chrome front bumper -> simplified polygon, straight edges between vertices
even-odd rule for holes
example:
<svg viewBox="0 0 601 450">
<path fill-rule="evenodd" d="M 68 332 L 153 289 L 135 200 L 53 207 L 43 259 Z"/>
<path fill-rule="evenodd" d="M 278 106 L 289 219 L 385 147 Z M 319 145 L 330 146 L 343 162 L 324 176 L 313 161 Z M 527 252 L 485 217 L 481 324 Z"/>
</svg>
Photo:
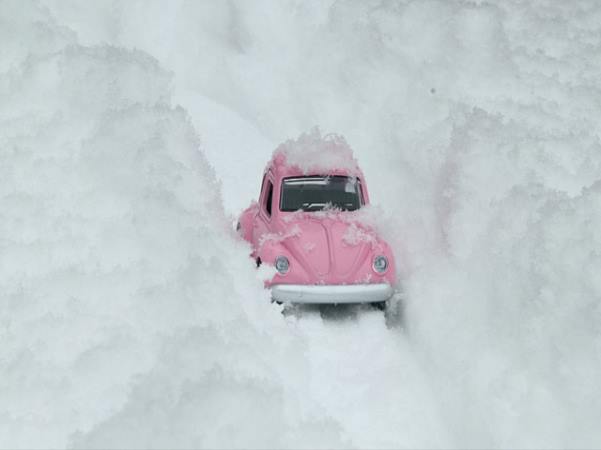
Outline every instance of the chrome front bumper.
<svg viewBox="0 0 601 450">
<path fill-rule="evenodd" d="M 394 292 L 393 288 L 387 284 L 369 284 L 347 285 L 296 285 L 280 284 L 271 286 L 271 293 L 273 300 L 286 303 L 327 304 L 350 303 L 366 303 L 387 301 L 393 296 Z"/>
</svg>

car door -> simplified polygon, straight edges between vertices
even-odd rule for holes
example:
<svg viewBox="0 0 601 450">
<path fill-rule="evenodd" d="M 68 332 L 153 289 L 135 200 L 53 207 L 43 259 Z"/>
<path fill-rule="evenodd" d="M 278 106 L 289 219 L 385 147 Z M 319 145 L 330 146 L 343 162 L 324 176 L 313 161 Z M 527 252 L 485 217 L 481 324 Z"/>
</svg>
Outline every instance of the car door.
<svg viewBox="0 0 601 450">
<path fill-rule="evenodd" d="M 274 178 L 270 171 L 265 176 L 259 204 L 259 209 L 254 223 L 253 236 L 253 240 L 256 248 L 264 234 L 271 232 L 271 224 L 273 212 L 274 198 Z"/>
</svg>

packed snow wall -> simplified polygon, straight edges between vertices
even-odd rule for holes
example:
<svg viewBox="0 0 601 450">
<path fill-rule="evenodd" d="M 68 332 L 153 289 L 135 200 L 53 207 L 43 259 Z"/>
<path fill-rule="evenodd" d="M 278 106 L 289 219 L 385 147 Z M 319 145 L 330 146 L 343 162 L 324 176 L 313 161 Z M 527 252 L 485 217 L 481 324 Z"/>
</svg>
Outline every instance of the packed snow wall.
<svg viewBox="0 0 601 450">
<path fill-rule="evenodd" d="M 141 305 L 128 294 L 102 312 L 141 328 L 143 352 L 131 350 L 139 359 L 114 382 L 114 400 L 102 404 L 108 411 L 78 423 L 46 406 L 50 388 L 28 398 L 29 386 L 42 386 L 21 378 L 37 355 L 54 354 L 30 344 L 28 320 L 53 319 L 43 302 L 21 302 L 46 293 L 41 274 L 57 264 L 40 264 L 44 254 L 89 261 L 81 255 L 99 235 L 82 238 L 88 245 L 61 244 L 43 219 L 41 195 L 77 202 L 83 176 L 70 142 L 89 146 L 106 136 L 71 124 L 134 121 L 116 140 L 154 142 L 156 121 L 179 129 L 179 133 L 164 132 L 163 141 L 191 133 L 185 113 L 166 104 L 174 97 L 187 110 L 205 142 L 223 142 L 205 152 L 223 186 L 225 209 L 231 214 L 250 200 L 245 193 L 258 190 L 260 171 L 275 145 L 316 125 L 346 135 L 366 173 L 371 195 L 393 225 L 384 230 L 395 247 L 407 296 L 406 332 L 396 338 L 410 342 L 399 358 L 416 357 L 435 401 L 424 409 L 437 409 L 451 438 L 436 443 L 461 447 L 598 447 L 601 439 L 595 420 L 601 413 L 601 288 L 597 275 L 601 266 L 601 152 L 598 120 L 601 110 L 601 6 L 595 1 L 399 1 L 236 1 L 224 2 L 100 1 L 93 4 L 59 0 L 43 2 L 41 10 L 2 3 L 2 98 L 2 150 L 11 174 L 28 167 L 16 181 L 36 178 L 37 193 L 25 195 L 3 175 L 3 228 L 2 279 L 7 333 L 14 340 L 1 360 L 7 369 L 2 385 L 9 405 L 20 405 L 24 398 L 43 403 L 8 407 L 7 436 L 24 436 L 46 423 L 60 446 L 70 431 L 86 429 L 121 410 L 121 417 L 74 443 L 101 444 L 115 427 L 125 426 L 133 443 L 149 436 L 126 425 L 126 418 L 143 417 L 140 390 L 124 414 L 125 383 L 142 367 L 154 368 L 160 340 L 153 330 L 171 326 L 155 319 L 173 311 L 170 304 L 148 319 L 150 329 L 131 323 L 131 316 L 114 313 L 127 304 L 135 314 Z M 154 273 L 173 281 L 187 256 L 180 255 L 163 262 L 161 249 L 146 250 L 142 230 L 125 231 L 123 220 L 112 218 L 104 241 L 115 262 L 132 241 L 157 268 Z M 61 155 L 44 162 L 22 152 L 7 132 L 30 134 Z M 232 273 L 245 273 L 246 281 L 224 275 L 253 306 L 266 298 L 251 273 L 238 266 Z M 164 443 L 210 445 L 216 442 L 186 433 L 190 429 L 157 430 Z M 80 78 L 102 73 L 89 57 L 109 66 L 105 90 L 83 86 Z M 49 359 L 57 386 L 67 389 L 75 367 Z M 131 214 L 138 184 L 121 186 L 109 203 L 131 200 L 121 214 Z M 202 192 L 214 191 L 213 176 L 202 168 L 198 189 L 185 192 L 213 204 Z M 115 174 L 94 164 L 95 185 L 105 196 Z M 172 146 L 157 139 L 157 154 L 185 159 L 178 170 L 188 168 L 194 158 L 171 154 Z M 178 219 L 165 229 L 181 249 L 195 247 L 176 242 L 187 222 Z M 64 328 L 40 328 L 45 343 L 64 336 Z M 260 327 L 268 334 L 282 324 L 266 310 L 260 310 L 271 322 Z M 198 227 L 215 216 L 200 208 L 191 221 Z M 91 280 L 73 272 L 64 281 L 87 287 Z M 63 185 L 47 177 L 44 164 L 64 164 L 54 175 Z M 410 410 L 415 400 L 400 391 L 398 406 Z M 47 242 L 27 254 L 19 240 Z M 215 224 L 209 249 L 226 238 Z M 226 261 L 230 264 L 246 250 L 227 240 L 234 249 Z M 58 74 L 40 69 L 42 62 L 68 68 Z M 138 159 L 116 166 L 138 175 Z M 113 118 L 114 108 L 139 108 L 143 110 Z M 135 270 L 116 279 L 135 280 L 147 272 Z M 340 415 L 334 430 L 357 424 Z M 158 184 L 168 195 L 173 180 L 164 179 Z M 124 158 L 119 143 L 108 160 Z M 209 316 L 215 325 L 223 320 L 222 310 Z M 66 54 L 84 61 L 68 67 Z M 257 330 L 244 315 L 242 329 Z M 412 428 L 429 428 L 418 416 Z M 189 153 L 199 145 L 184 138 Z M 352 441 L 368 446 L 376 437 Z M 168 363 L 161 366 L 166 379 L 171 375 Z M 15 32 L 38 40 L 16 40 Z M 194 314 L 183 314 L 178 320 L 193 321 Z M 394 444 L 407 444 L 400 431 Z M 68 292 L 65 286 L 54 285 L 55 293 Z M 120 233 L 125 244 L 112 246 Z M 116 194 L 128 186 L 133 195 Z M 57 123 L 51 129 L 44 113 Z M 99 298 L 105 287 L 93 289 Z M 33 409 L 47 416 L 30 416 Z"/>
</svg>

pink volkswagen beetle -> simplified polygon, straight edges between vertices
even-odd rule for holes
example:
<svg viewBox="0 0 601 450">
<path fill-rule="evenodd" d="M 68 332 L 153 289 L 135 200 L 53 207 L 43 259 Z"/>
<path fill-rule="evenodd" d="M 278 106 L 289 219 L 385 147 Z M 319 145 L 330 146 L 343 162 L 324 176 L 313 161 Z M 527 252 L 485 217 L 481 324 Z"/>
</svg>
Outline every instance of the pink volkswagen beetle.
<svg viewBox="0 0 601 450">
<path fill-rule="evenodd" d="M 252 246 L 252 256 L 258 264 L 272 264 L 278 272 L 266 284 L 271 290 L 273 301 L 289 303 L 370 303 L 383 306 L 393 295 L 395 283 L 395 261 L 389 246 L 362 219 L 362 209 L 369 205 L 369 196 L 365 179 L 344 138 L 335 135 L 321 136 L 317 129 L 293 141 L 288 141 L 276 149 L 264 172 L 259 201 L 254 203 L 241 214 L 237 227 L 239 232 Z"/>
</svg>

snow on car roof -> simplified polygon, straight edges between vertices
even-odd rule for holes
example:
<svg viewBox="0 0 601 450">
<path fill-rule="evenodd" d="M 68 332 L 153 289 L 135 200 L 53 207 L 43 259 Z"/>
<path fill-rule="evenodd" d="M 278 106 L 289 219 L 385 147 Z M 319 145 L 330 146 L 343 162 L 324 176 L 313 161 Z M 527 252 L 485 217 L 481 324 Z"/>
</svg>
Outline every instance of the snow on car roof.
<svg viewBox="0 0 601 450">
<path fill-rule="evenodd" d="M 351 176 L 361 176 L 361 171 L 350 147 L 343 136 L 335 134 L 322 135 L 319 128 L 313 128 L 310 132 L 301 134 L 298 139 L 286 141 L 278 146 L 273 155 L 271 163 L 276 170 L 283 169 L 289 172 L 293 170 L 303 175 L 328 174 L 334 172 L 342 172 Z"/>
</svg>

